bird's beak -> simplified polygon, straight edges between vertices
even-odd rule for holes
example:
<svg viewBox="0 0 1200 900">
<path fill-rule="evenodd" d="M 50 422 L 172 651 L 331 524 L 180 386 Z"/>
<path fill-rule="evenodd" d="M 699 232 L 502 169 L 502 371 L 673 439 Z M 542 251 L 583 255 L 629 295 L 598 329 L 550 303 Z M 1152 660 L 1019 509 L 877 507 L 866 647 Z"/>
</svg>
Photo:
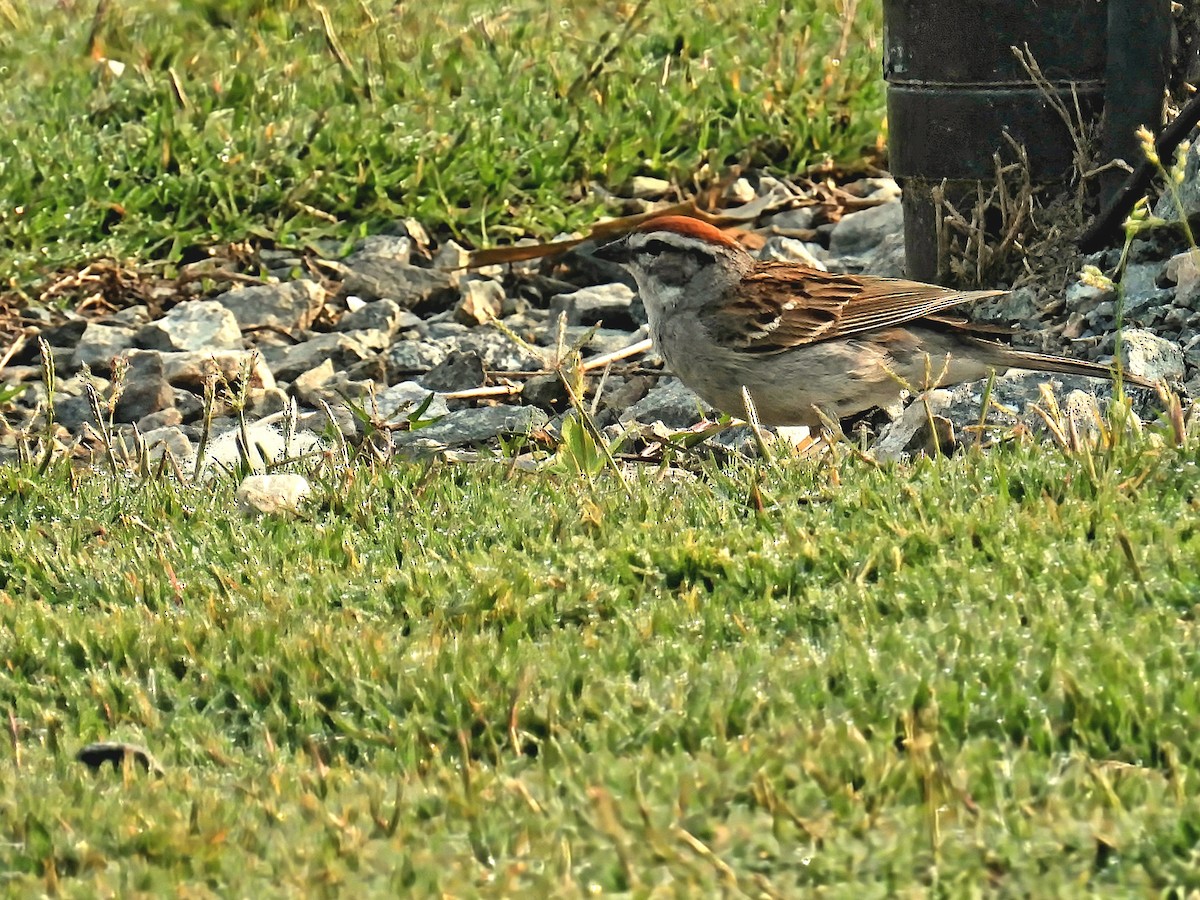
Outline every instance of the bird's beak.
<svg viewBox="0 0 1200 900">
<path fill-rule="evenodd" d="M 622 237 L 601 246 L 593 252 L 593 257 L 606 261 L 620 264 L 628 262 L 631 258 L 626 237 Z"/>
</svg>

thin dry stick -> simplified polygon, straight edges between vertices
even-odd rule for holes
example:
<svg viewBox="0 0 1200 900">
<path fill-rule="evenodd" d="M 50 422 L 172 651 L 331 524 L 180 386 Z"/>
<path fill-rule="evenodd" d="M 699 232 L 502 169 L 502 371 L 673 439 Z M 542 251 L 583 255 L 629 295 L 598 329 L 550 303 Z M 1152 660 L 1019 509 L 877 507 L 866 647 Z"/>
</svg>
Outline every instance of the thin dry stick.
<svg viewBox="0 0 1200 900">
<path fill-rule="evenodd" d="M 605 367 L 613 363 L 645 352 L 651 349 L 652 345 L 651 339 L 647 338 L 620 349 L 590 359 L 583 363 L 581 369 L 586 372 Z"/>
<path fill-rule="evenodd" d="M 19 334 L 14 342 L 0 359 L 0 369 L 3 369 L 15 355 L 23 349 L 26 343 L 26 334 Z"/>
<path fill-rule="evenodd" d="M 1023 49 L 1014 46 L 1009 48 L 1046 101 L 1061 118 L 1068 130 L 1075 148 L 1075 159 L 1078 173 L 1082 175 L 1089 168 L 1086 164 L 1089 155 L 1086 148 L 1085 136 L 1087 129 L 1078 102 L 1078 98 L 1073 84 L 1072 89 L 1077 118 L 1073 121 L 1069 110 L 1050 81 L 1041 70 L 1027 43 Z"/>
<path fill-rule="evenodd" d="M 462 400 L 519 394 L 523 388 L 519 385 L 496 385 L 486 386 L 449 392 L 442 394 L 443 399 L 450 400 Z"/>
</svg>

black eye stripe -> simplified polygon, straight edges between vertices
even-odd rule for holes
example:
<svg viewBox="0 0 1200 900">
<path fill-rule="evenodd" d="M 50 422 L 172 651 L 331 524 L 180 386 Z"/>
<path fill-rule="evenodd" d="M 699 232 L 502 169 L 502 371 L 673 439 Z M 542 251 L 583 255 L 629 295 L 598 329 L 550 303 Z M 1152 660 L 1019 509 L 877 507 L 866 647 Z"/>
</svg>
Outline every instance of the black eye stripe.
<svg viewBox="0 0 1200 900">
<path fill-rule="evenodd" d="M 650 261 L 661 256 L 682 255 L 690 256 L 698 262 L 703 263 L 712 261 L 712 254 L 698 247 L 680 247 L 662 240 L 651 239 L 635 252 L 639 259 L 645 261 Z"/>
</svg>

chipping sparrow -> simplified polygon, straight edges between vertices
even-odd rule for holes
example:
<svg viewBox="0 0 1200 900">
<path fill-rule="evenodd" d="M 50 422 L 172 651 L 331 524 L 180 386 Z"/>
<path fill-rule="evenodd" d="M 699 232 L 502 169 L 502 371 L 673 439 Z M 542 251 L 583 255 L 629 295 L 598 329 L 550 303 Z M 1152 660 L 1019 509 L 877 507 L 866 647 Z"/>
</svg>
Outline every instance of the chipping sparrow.
<svg viewBox="0 0 1200 900">
<path fill-rule="evenodd" d="M 747 389 L 763 424 L 818 426 L 816 407 L 833 420 L 894 403 L 906 385 L 918 389 L 981 379 L 992 369 L 1022 368 L 1107 378 L 1113 375 L 1106 365 L 1014 349 L 994 339 L 995 329 L 971 324 L 954 308 L 1004 291 L 960 291 L 899 279 L 827 273 L 797 264 L 757 261 L 731 237 L 698 219 L 670 215 L 645 222 L 629 234 L 596 250 L 596 257 L 625 264 L 635 278 L 646 309 L 652 340 L 671 371 L 712 406 L 735 414 L 743 410 L 742 387 Z M 1151 387 L 1146 380 L 1126 375 L 1126 382 Z"/>
</svg>

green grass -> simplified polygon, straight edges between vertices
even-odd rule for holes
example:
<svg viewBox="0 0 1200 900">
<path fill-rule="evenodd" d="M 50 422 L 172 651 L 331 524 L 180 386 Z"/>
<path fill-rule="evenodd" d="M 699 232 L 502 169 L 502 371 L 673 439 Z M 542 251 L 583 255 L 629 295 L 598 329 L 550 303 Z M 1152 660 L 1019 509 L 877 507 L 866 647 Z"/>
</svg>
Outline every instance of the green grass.
<svg viewBox="0 0 1200 900">
<path fill-rule="evenodd" d="M 1200 457 L 1194 436 L 1177 450 L 1160 429 L 1089 457 L 1026 442 L 883 470 L 857 462 L 732 463 L 684 481 L 647 469 L 625 491 L 609 477 L 567 474 L 602 465 L 593 448 L 535 475 L 501 465 L 397 464 L 327 469 L 303 518 L 250 518 L 234 511 L 233 487 L 0 467 L 0 706 L 10 739 L 0 744 L 0 891 L 9 896 L 406 896 L 750 895 L 773 896 L 1180 896 L 1199 887 L 1199 732 Z M 877 0 L 864 0 L 846 32 L 832 0 L 756 3 L 569 3 L 330 3 L 330 29 L 311 3 L 114 2 L 99 32 L 101 53 L 128 66 L 110 78 L 85 53 L 93 6 L 0 0 L 0 285 L 22 297 L 50 272 L 105 254 L 171 265 L 227 241 L 290 246 L 378 231 L 406 214 L 478 245 L 585 225 L 606 210 L 585 188 L 653 173 L 685 186 L 710 183 L 739 163 L 795 172 L 826 157 L 851 165 L 875 144 L 882 120 Z M 164 772 L 89 770 L 73 757 L 96 739 L 145 743 Z"/>
<path fill-rule="evenodd" d="M 328 3 L 328 31 L 314 3 L 241 0 L 141 0 L 111 4 L 98 33 L 98 52 L 127 66 L 116 78 L 86 54 L 94 4 L 0 0 L 0 284 L 27 293 L 48 273 L 99 255 L 172 262 L 197 258 L 211 245 L 231 241 L 296 246 L 321 238 L 345 239 L 384 229 L 406 215 L 478 245 L 587 225 L 605 210 L 587 185 L 618 187 L 636 173 L 666 177 L 683 187 L 712 183 L 742 163 L 793 173 L 825 159 L 852 165 L 877 144 L 882 121 L 878 0 L 861 0 L 855 20 L 844 23 L 836 0 L 742 4 L 655 0 L 641 9 L 629 2 L 392 3 L 388 0 Z"/>
<path fill-rule="evenodd" d="M 628 498 L 611 479 L 513 473 L 504 465 L 399 464 L 323 476 L 307 519 L 244 518 L 232 510 L 231 490 L 0 470 L 0 708 L 13 715 L 13 740 L 0 755 L 0 870 L 12 896 L 54 888 L 68 895 L 313 893 L 571 896 L 597 891 L 708 897 L 729 888 L 775 896 L 997 893 L 1005 896 L 1156 895 L 1199 888 L 1195 735 L 1200 726 L 1198 451 L 1143 438 L 1084 461 L 1029 443 L 894 469 L 798 461 L 707 469 L 695 482 L 641 474 Z M 86 770 L 72 754 L 97 738 L 144 742 L 164 765 L 164 776 Z"/>
</svg>

